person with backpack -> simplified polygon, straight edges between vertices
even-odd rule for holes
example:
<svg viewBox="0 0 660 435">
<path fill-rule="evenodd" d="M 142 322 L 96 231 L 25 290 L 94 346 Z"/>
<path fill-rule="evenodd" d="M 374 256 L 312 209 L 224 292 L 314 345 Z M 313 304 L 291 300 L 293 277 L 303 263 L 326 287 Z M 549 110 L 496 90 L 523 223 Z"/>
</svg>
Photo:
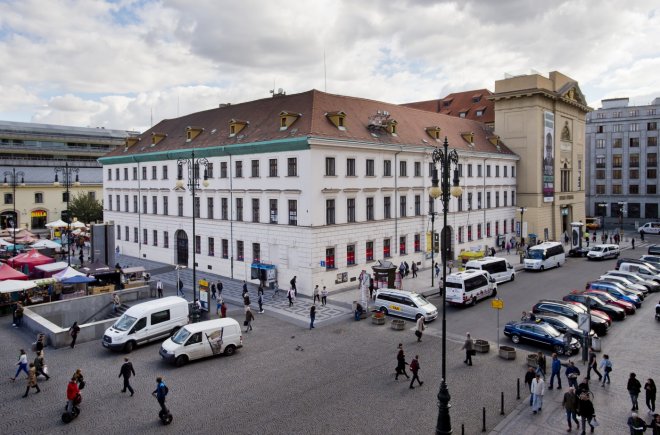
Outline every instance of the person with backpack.
<svg viewBox="0 0 660 435">
<path fill-rule="evenodd" d="M 604 354 L 600 364 L 600 368 L 602 369 L 604 373 L 601 386 L 604 387 L 606 382 L 607 382 L 608 386 L 610 383 L 610 374 L 613 368 L 613 366 L 611 360 L 609 359 L 609 355 L 605 354 Z"/>
<path fill-rule="evenodd" d="M 165 404 L 167 394 L 168 396 L 169 390 L 165 384 L 162 377 L 157 377 L 156 380 L 157 385 L 156 390 L 153 391 L 152 394 L 157 400 L 161 408 L 161 411 L 165 413 L 170 413 Z"/>
<path fill-rule="evenodd" d="M 415 333 L 418 342 L 421 342 L 422 335 L 425 328 L 425 320 L 423 316 L 421 316 L 417 319 L 416 324 L 416 328 Z"/>
<path fill-rule="evenodd" d="M 419 376 L 418 378 L 418 373 L 421 367 L 420 368 L 419 360 L 419 356 L 415 355 L 414 359 L 411 361 L 410 365 L 410 369 L 413 375 L 409 388 L 414 390 L 414 388 L 413 384 L 416 379 L 418 382 L 419 386 L 423 386 L 423 381 L 420 381 Z"/>
<path fill-rule="evenodd" d="M 125 357 L 124 362 L 121 367 L 120 372 L 118 377 L 123 377 L 123 388 L 120 392 L 124 393 L 128 390 L 131 396 L 134 396 L 134 391 L 129 382 L 131 375 L 135 376 L 135 372 L 132 364 L 129 360 L 129 358 Z"/>
</svg>

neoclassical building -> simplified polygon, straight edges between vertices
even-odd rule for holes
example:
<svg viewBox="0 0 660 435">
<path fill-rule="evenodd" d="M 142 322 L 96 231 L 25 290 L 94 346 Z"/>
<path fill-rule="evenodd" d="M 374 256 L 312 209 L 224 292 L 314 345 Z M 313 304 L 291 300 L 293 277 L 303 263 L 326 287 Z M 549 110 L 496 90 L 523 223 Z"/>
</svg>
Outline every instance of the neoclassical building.
<svg viewBox="0 0 660 435">
<path fill-rule="evenodd" d="M 316 283 L 331 288 L 353 286 L 361 271 L 381 260 L 416 262 L 423 267 L 430 267 L 430 210 L 441 211 L 441 205 L 430 200 L 431 151 L 446 138 L 460 156 L 460 180 L 464 195 L 451 199 L 449 223 L 452 257 L 456 257 L 461 250 L 482 249 L 513 236 L 516 204 L 517 156 L 482 123 L 382 102 L 312 91 L 229 105 L 163 121 L 99 160 L 104 166 L 104 218 L 115 223 L 116 243 L 124 254 L 190 267 L 194 248 L 199 269 L 238 279 L 250 280 L 252 263 L 272 264 L 282 285 L 297 275 L 299 290 L 308 294 Z M 194 150 L 195 159 L 203 158 L 209 163 L 194 171 L 200 181 L 195 200 L 189 188 L 188 166 L 178 166 L 178 159 L 190 159 Z M 441 219 L 436 219 L 435 232 L 441 231 Z M 196 229 L 192 232 L 193 210 Z"/>
</svg>

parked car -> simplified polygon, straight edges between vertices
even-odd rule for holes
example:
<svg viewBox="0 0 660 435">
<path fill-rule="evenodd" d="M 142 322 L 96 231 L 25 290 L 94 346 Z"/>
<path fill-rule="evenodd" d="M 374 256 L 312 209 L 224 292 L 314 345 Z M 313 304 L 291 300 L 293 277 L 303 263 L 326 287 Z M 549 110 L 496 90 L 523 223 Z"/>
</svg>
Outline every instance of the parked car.
<svg viewBox="0 0 660 435">
<path fill-rule="evenodd" d="M 604 281 L 596 281 L 587 283 L 586 290 L 599 290 L 604 291 L 618 299 L 620 299 L 634 304 L 637 308 L 641 308 L 641 300 L 638 296 L 621 289 L 618 286 L 614 285 L 615 283 Z"/>
<path fill-rule="evenodd" d="M 642 286 L 646 287 L 649 292 L 660 292 L 660 284 L 655 281 L 646 279 L 637 274 L 630 272 L 618 270 L 611 270 L 607 272 L 607 275 L 610 275 L 623 277 L 633 283 L 642 285 Z"/>
<path fill-rule="evenodd" d="M 600 283 L 605 284 L 609 286 L 614 287 L 623 291 L 627 294 L 637 296 L 641 302 L 644 300 L 647 293 L 649 293 L 645 290 L 638 290 L 634 288 L 629 287 L 622 283 L 612 280 L 597 280 L 593 283 Z"/>
<path fill-rule="evenodd" d="M 587 255 L 587 259 L 592 260 L 604 260 L 610 258 L 618 258 L 620 254 L 619 246 L 612 244 L 602 244 L 593 246 L 589 251 Z"/>
<path fill-rule="evenodd" d="M 652 264 L 656 266 L 660 266 L 660 255 L 642 255 L 640 258 L 641 261 L 647 262 Z"/>
<path fill-rule="evenodd" d="M 568 255 L 570 257 L 586 257 L 590 249 L 586 247 L 582 247 L 578 246 L 569 250 Z"/>
<path fill-rule="evenodd" d="M 553 314 L 535 314 L 537 321 L 542 322 L 548 323 L 560 332 L 563 333 L 569 332 L 574 336 L 583 336 L 584 332 L 580 329 L 578 324 L 574 321 L 567 317 L 559 315 Z M 595 332 L 592 328 L 589 335 L 592 337 L 595 335 Z"/>
<path fill-rule="evenodd" d="M 647 252 L 650 255 L 660 255 L 660 245 L 656 244 L 649 246 Z"/>
<path fill-rule="evenodd" d="M 620 276 L 612 275 L 608 274 L 602 275 L 597 280 L 603 281 L 614 282 L 619 284 L 626 288 L 632 289 L 643 293 L 648 292 L 648 288 L 643 285 L 634 283 L 628 279 Z"/>
<path fill-rule="evenodd" d="M 576 322 L 578 321 L 578 314 L 586 314 L 586 309 L 580 304 L 574 304 L 563 301 L 551 300 L 541 300 L 531 308 L 534 314 L 555 314 L 564 316 Z M 607 334 L 609 327 L 609 323 L 600 317 L 596 316 L 592 313 L 591 318 L 591 325 L 598 336 L 603 336 Z"/>
<path fill-rule="evenodd" d="M 638 232 L 641 234 L 660 234 L 660 222 L 648 222 L 643 225 L 644 226 L 639 227 Z"/>
<path fill-rule="evenodd" d="M 508 322 L 504 328 L 504 335 L 511 338 L 512 342 L 516 344 L 525 341 L 538 345 L 551 348 L 557 354 L 562 355 L 566 353 L 571 354 L 578 353 L 581 346 L 579 342 L 576 338 L 572 337 L 567 349 L 564 340 L 565 338 L 563 334 L 547 323 L 540 323 L 521 321 L 516 322 Z"/>
<path fill-rule="evenodd" d="M 647 268 L 653 273 L 651 274 L 656 274 L 656 275 L 660 273 L 660 271 L 657 266 L 650 262 L 637 259 L 625 258 L 621 258 L 617 260 L 615 269 L 620 270 L 621 264 L 626 263 L 638 264 Z"/>
<path fill-rule="evenodd" d="M 623 308 L 627 315 L 634 314 L 636 313 L 636 309 L 635 305 L 631 303 L 617 298 L 611 295 L 605 291 L 599 290 L 585 290 L 584 294 L 596 297 L 606 304 L 611 304 Z"/>
</svg>

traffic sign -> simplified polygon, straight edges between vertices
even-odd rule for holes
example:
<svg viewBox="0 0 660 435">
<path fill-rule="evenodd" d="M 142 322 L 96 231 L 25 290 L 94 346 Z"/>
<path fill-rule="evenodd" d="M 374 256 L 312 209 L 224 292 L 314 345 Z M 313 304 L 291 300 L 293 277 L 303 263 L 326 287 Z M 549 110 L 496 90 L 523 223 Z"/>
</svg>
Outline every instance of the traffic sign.
<svg viewBox="0 0 660 435">
<path fill-rule="evenodd" d="M 500 299 L 493 299 L 491 302 L 491 306 L 492 308 L 500 310 L 504 308 L 504 301 Z"/>
</svg>

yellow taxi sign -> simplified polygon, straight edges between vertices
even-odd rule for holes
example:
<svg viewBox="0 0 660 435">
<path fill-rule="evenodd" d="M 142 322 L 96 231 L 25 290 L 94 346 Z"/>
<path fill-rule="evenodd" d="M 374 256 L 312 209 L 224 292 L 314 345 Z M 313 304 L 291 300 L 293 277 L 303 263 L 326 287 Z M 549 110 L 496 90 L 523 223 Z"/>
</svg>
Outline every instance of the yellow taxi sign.
<svg viewBox="0 0 660 435">
<path fill-rule="evenodd" d="M 504 307 L 504 301 L 500 299 L 495 299 L 491 300 L 491 307 L 495 309 L 503 309 Z"/>
</svg>

